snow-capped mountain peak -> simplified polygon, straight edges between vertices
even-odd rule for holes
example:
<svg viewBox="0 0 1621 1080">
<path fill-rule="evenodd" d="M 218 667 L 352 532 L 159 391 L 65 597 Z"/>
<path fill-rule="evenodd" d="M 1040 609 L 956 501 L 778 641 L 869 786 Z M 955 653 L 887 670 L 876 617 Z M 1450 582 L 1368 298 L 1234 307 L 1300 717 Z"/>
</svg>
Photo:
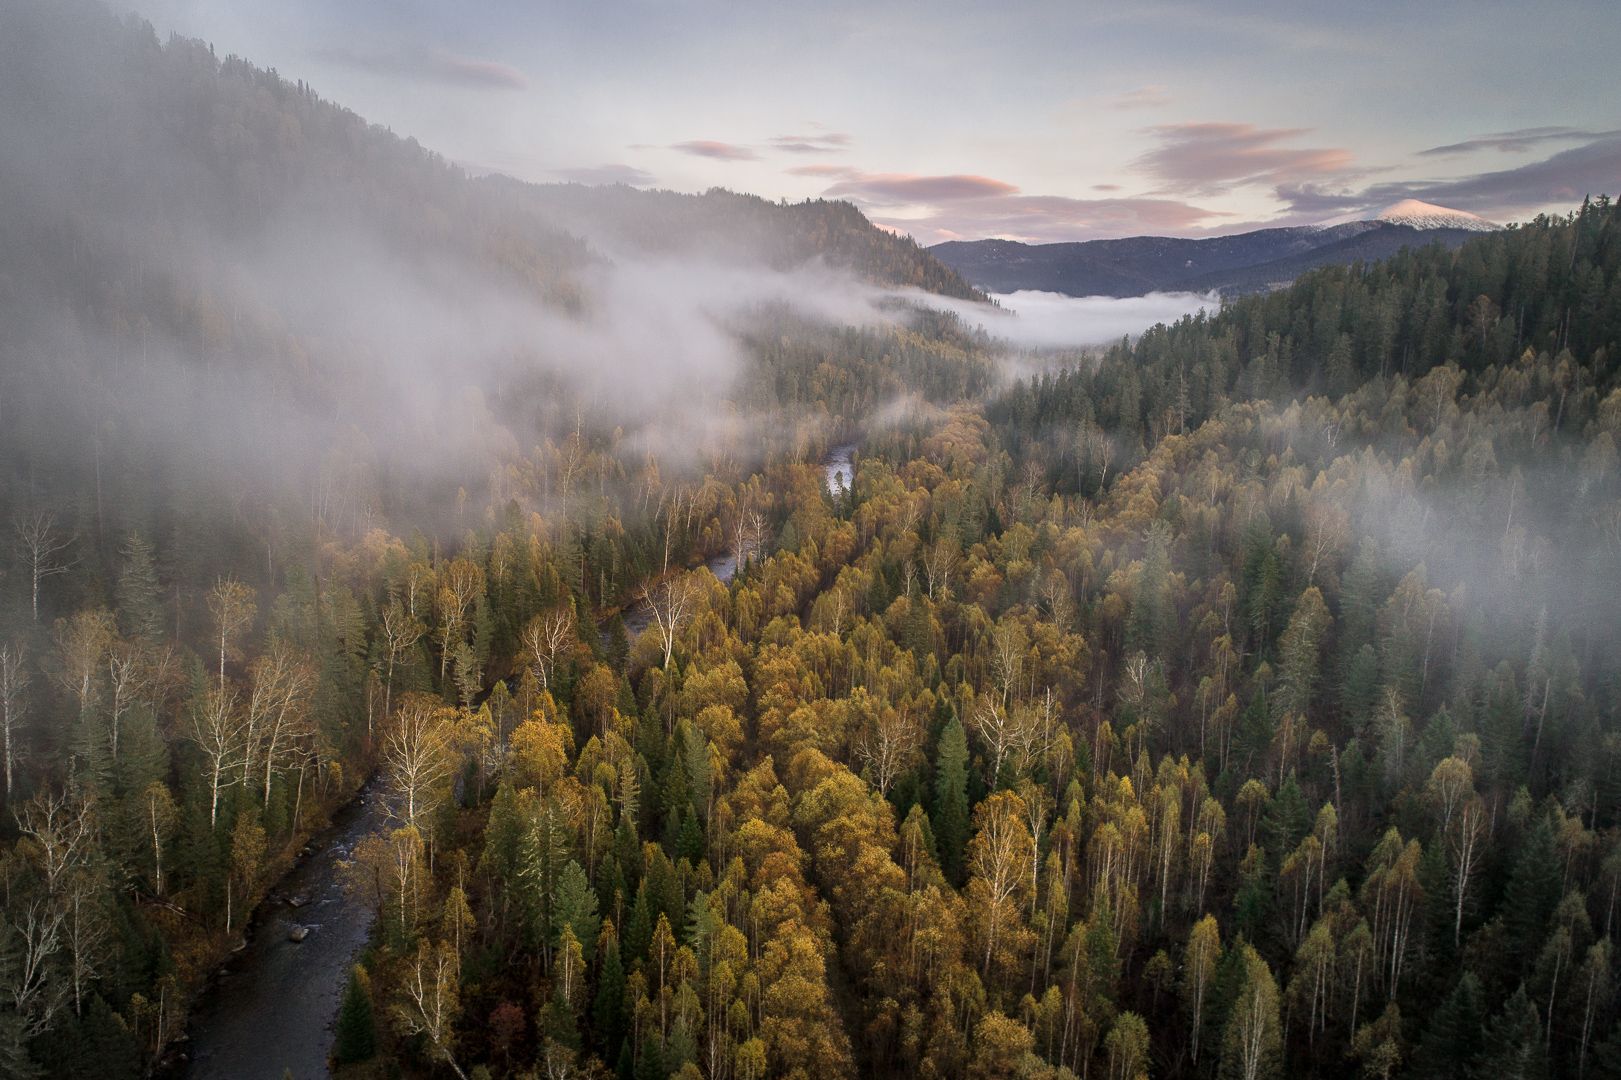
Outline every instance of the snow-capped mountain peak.
<svg viewBox="0 0 1621 1080">
<path fill-rule="evenodd" d="M 1499 225 L 1472 213 L 1444 207 L 1414 199 L 1406 199 L 1388 206 L 1375 215 L 1373 219 L 1423 230 L 1434 229 L 1450 229 L 1485 232 L 1500 229 Z"/>
</svg>

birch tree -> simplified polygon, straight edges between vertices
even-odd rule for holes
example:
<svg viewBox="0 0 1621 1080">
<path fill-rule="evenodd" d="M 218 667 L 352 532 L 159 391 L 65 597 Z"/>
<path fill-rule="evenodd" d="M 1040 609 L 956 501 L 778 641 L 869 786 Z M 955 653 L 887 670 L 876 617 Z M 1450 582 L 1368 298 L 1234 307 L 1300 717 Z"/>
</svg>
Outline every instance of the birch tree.
<svg viewBox="0 0 1621 1080">
<path fill-rule="evenodd" d="M 450 563 L 441 576 L 437 605 L 440 622 L 438 636 L 441 653 L 440 682 L 444 682 L 457 645 L 464 642 L 472 621 L 472 615 L 478 599 L 484 591 L 484 574 L 478 566 L 466 558 L 457 558 Z"/>
<path fill-rule="evenodd" d="M 306 661 L 285 644 L 278 642 L 251 666 L 244 756 L 244 781 L 251 767 L 257 765 L 262 805 L 268 807 L 273 777 L 287 773 L 297 762 L 301 746 L 315 734 L 309 722 L 310 695 L 316 683 L 315 673 Z"/>
<path fill-rule="evenodd" d="M 61 895 L 70 874 L 87 864 L 95 850 L 96 826 L 93 801 L 69 789 L 58 793 L 40 792 L 23 804 L 14 815 L 20 834 L 28 840 L 27 853 L 38 867 L 46 892 L 53 897 Z"/>
<path fill-rule="evenodd" d="M 561 606 L 529 620 L 521 633 L 520 643 L 531 672 L 542 690 L 549 690 L 557 662 L 574 638 L 574 618 L 569 608 Z"/>
<path fill-rule="evenodd" d="M 224 790 L 241 781 L 246 754 L 243 723 L 235 689 L 222 684 L 206 688 L 190 710 L 189 736 L 203 757 L 205 778 L 210 794 L 210 829 L 216 828 L 220 798 Z"/>
<path fill-rule="evenodd" d="M 153 875 L 152 883 L 154 894 L 161 897 L 165 894 L 164 883 L 164 860 L 166 846 L 172 836 L 179 815 L 168 786 L 160 781 L 153 781 L 143 793 L 141 802 L 143 823 L 152 857 Z"/>
<path fill-rule="evenodd" d="M 682 572 L 665 578 L 654 586 L 642 585 L 641 594 L 653 617 L 653 627 L 657 632 L 663 659 L 663 666 L 666 670 L 671 662 L 678 632 L 692 617 L 700 591 L 697 586 L 696 575 Z"/>
<path fill-rule="evenodd" d="M 389 717 L 392 711 L 392 688 L 395 670 L 400 661 L 420 640 L 426 629 L 406 605 L 395 599 L 385 607 L 381 615 L 379 629 L 383 646 L 384 682 L 384 700 L 383 717 Z M 368 737 L 372 730 L 368 727 Z"/>
<path fill-rule="evenodd" d="M 888 703 L 873 700 L 863 688 L 857 688 L 851 697 L 852 702 L 863 701 L 861 725 L 852 746 L 856 758 L 864 764 L 880 794 L 886 797 L 896 780 L 916 762 L 923 738 L 923 728 L 918 718 L 904 705 L 898 708 Z"/>
<path fill-rule="evenodd" d="M 227 660 L 238 656 L 238 641 L 251 625 L 257 613 L 255 589 L 233 578 L 222 578 L 208 591 L 207 606 L 213 623 L 218 659 L 218 681 L 222 689 L 225 683 L 225 669 Z"/>
<path fill-rule="evenodd" d="M 1191 1017 L 1190 1051 L 1193 1062 L 1197 1064 L 1206 1002 L 1214 981 L 1215 971 L 1221 952 L 1219 929 L 1216 919 L 1208 913 L 1196 923 L 1190 932 L 1184 956 L 1182 993 Z"/>
<path fill-rule="evenodd" d="M 10 888 L 6 904 L 0 906 L 0 997 L 17 1020 L 9 1026 L 12 1060 L 26 1061 L 26 1043 L 51 1028 L 68 1000 L 68 982 L 55 977 L 58 954 L 63 950 L 64 908 L 47 896 L 22 897 Z"/>
<path fill-rule="evenodd" d="M 0 645 L 0 752 L 3 756 L 3 800 L 8 807 L 13 797 L 16 769 L 20 755 L 21 730 L 25 720 L 30 679 L 22 645 Z"/>
<path fill-rule="evenodd" d="M 427 835 L 427 821 L 440 804 L 443 786 L 452 774 L 451 726 L 444 715 L 446 711 L 438 700 L 428 695 L 411 694 L 404 699 L 385 736 L 382 749 L 382 762 L 386 784 L 392 796 L 388 809 L 391 816 Z"/>
<path fill-rule="evenodd" d="M 32 618 L 38 623 L 41 591 L 44 579 L 66 573 L 75 563 L 66 556 L 74 538 L 59 529 L 54 515 L 45 511 L 17 517 L 15 521 L 16 549 L 29 580 Z"/>
<path fill-rule="evenodd" d="M 407 960 L 401 983 L 400 999 L 393 1012 L 404 1035 L 425 1037 L 435 1056 L 444 1061 L 461 1080 L 466 1080 L 466 1075 L 453 1057 L 454 1026 L 459 1012 L 458 986 L 459 967 L 453 947 L 443 941 L 435 945 L 423 939 L 414 955 Z"/>
<path fill-rule="evenodd" d="M 1486 810 L 1480 798 L 1472 793 L 1452 816 L 1450 827 L 1446 831 L 1446 843 L 1451 862 L 1450 882 L 1454 903 L 1454 945 L 1461 944 L 1461 926 L 1469 887 L 1479 867 L 1488 833 Z"/>
<path fill-rule="evenodd" d="M 977 830 L 967 849 L 970 877 L 967 893 L 969 903 L 979 914 L 979 931 L 984 943 L 981 965 L 982 974 L 988 975 L 1000 946 L 1016 956 L 1021 949 L 1007 940 L 1018 930 L 1029 880 L 1026 868 L 1031 863 L 1033 840 L 1025 822 L 1026 810 L 1023 800 L 1014 792 L 1002 791 L 989 796 L 975 811 Z"/>
<path fill-rule="evenodd" d="M 1228 1021 L 1224 1040 L 1222 1065 L 1224 1073 L 1240 1080 L 1259 1080 L 1276 1076 L 1280 1070 L 1282 1046 L 1278 991 L 1273 975 L 1265 960 L 1248 944 L 1242 950 L 1243 980 Z"/>
</svg>

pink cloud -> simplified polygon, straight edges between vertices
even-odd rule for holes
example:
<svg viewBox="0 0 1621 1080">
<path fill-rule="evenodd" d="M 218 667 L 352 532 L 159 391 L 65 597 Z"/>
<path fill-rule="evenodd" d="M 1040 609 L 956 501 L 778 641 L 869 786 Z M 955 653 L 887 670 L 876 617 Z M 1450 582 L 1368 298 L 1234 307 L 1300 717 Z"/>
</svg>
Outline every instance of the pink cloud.
<svg viewBox="0 0 1621 1080">
<path fill-rule="evenodd" d="M 1171 98 L 1167 87 L 1162 84 L 1150 84 L 1104 99 L 1111 108 L 1123 110 L 1160 107 L 1170 103 Z"/>
<path fill-rule="evenodd" d="M 1014 185 L 988 177 L 969 174 L 939 175 L 934 176 L 900 173 L 859 173 L 841 180 L 830 187 L 825 194 L 832 196 L 842 196 L 883 205 L 895 205 L 913 203 L 931 203 L 1016 194 L 1019 189 Z"/>
<path fill-rule="evenodd" d="M 814 164 L 790 168 L 786 170 L 789 175 L 826 178 L 833 177 L 854 177 L 860 175 L 860 171 L 850 166 L 827 164 Z"/>
<path fill-rule="evenodd" d="M 442 52 L 436 52 L 431 55 L 431 63 L 446 80 L 506 89 L 526 89 L 529 85 L 529 80 L 523 73 L 511 65 L 497 61 Z"/>
<path fill-rule="evenodd" d="M 1168 189 L 1186 190 L 1210 195 L 1240 185 L 1297 183 L 1308 178 L 1351 175 L 1356 167 L 1351 151 L 1340 148 L 1297 148 L 1280 145 L 1307 133 L 1307 129 L 1263 129 L 1247 123 L 1188 123 L 1157 126 L 1148 130 L 1160 139 L 1160 145 L 1137 159 L 1135 167 L 1167 183 Z"/>
<path fill-rule="evenodd" d="M 852 140 L 848 134 L 832 132 L 807 135 L 789 135 L 779 136 L 769 140 L 775 149 L 797 154 L 818 154 L 842 152 L 848 148 Z"/>
<path fill-rule="evenodd" d="M 867 210 L 868 217 L 881 227 L 911 234 L 928 243 L 967 237 L 997 237 L 1036 241 L 1074 240 L 1159 233 L 1173 233 L 1205 227 L 1226 215 L 1172 199 L 1114 197 L 1087 199 L 1048 195 L 1025 195 L 1012 183 L 976 174 L 926 175 L 903 173 L 868 173 L 842 166 L 814 165 L 787 170 L 792 174 L 836 179 L 822 194 L 831 198 L 846 198 Z"/>
<path fill-rule="evenodd" d="M 944 204 L 925 216 L 904 219 L 880 215 L 874 221 L 906 230 L 925 244 L 951 239 L 996 237 L 1031 242 L 1051 242 L 1145 235 L 1179 234 L 1215 225 L 1228 215 L 1175 200 L 1156 198 L 1116 198 L 1082 199 L 1059 196 L 1012 195 L 961 200 Z"/>
<path fill-rule="evenodd" d="M 523 90 L 529 87 L 529 79 L 518 69 L 501 61 L 459 54 L 440 49 L 377 50 L 371 49 L 329 48 L 317 52 L 322 59 L 375 74 L 402 79 L 432 81 L 476 89 Z"/>
<path fill-rule="evenodd" d="M 750 161 L 759 160 L 755 151 L 747 147 L 714 140 L 692 140 L 670 145 L 670 148 L 686 154 L 724 161 Z"/>
</svg>

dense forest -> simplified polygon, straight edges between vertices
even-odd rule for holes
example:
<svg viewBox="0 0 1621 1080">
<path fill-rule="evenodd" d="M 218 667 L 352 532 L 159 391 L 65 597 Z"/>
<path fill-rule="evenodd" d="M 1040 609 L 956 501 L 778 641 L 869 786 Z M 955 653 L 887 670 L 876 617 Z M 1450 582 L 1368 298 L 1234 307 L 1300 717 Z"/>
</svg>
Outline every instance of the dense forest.
<svg viewBox="0 0 1621 1080">
<path fill-rule="evenodd" d="M 389 825 L 348 853 L 349 901 L 377 914 L 342 998 L 330 1053 L 338 1076 L 765 1078 L 769 1076 L 1581 1078 L 1621 1075 L 1614 923 L 1621 885 L 1621 669 L 1615 631 L 1621 583 L 1621 213 L 1608 199 L 1475 240 L 1336 269 L 1010 382 L 997 343 L 935 312 L 846 321 L 767 297 L 731 312 L 722 329 L 740 357 L 701 404 L 743 420 L 688 452 L 655 443 L 565 368 L 467 365 L 421 415 L 366 414 L 360 400 L 458 355 L 444 344 L 401 372 L 387 362 L 403 340 L 264 303 L 252 236 L 359 219 L 367 243 L 464 272 L 563 319 L 586 318 L 629 236 L 667 254 L 717 230 L 779 272 L 818 257 L 864 281 L 970 296 L 960 279 L 839 204 L 549 189 L 476 179 L 273 74 L 76 2 L 11 4 L 0 17 L 0 123 L 43 139 L 30 162 L 0 156 L 0 504 L 6 532 L 0 582 L 0 1075 L 135 1077 L 172 1065 L 193 1002 L 298 850 L 368 781 L 387 802 Z M 852 482 L 828 488 L 818 457 L 842 438 L 860 438 Z M 724 583 L 701 562 L 725 551 L 741 564 Z M 648 626 L 632 635 L 621 612 L 640 596 Z M 43 138 L 69 119 L 83 142 Z"/>
</svg>

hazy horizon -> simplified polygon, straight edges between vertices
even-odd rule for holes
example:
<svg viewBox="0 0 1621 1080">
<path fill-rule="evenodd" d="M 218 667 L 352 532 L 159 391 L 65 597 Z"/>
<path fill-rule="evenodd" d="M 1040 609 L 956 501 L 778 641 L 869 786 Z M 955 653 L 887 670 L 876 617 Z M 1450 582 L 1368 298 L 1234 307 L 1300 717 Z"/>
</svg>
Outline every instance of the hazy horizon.
<svg viewBox="0 0 1621 1080">
<path fill-rule="evenodd" d="M 926 20 L 899 4 L 765 5 L 743 13 L 707 3 L 579 9 L 499 3 L 453 17 L 431 3 L 334 5 L 302 0 L 272 6 L 198 0 L 119 1 L 165 30 L 196 36 L 301 80 L 375 121 L 413 135 L 464 167 L 540 182 L 621 183 L 689 192 L 720 186 L 773 198 L 849 198 L 878 223 L 929 243 L 996 236 L 1037 242 L 1137 235 L 1215 236 L 1267 225 L 1312 223 L 1414 197 L 1506 222 L 1568 209 L 1621 177 L 1621 115 L 1592 90 L 1621 46 L 1621 31 L 1603 3 L 1426 5 L 1374 4 L 1328 11 L 1258 1 L 1210 11 L 1167 2 L 1103 11 L 1025 2 L 989 11 L 958 2 L 932 5 Z"/>
</svg>

